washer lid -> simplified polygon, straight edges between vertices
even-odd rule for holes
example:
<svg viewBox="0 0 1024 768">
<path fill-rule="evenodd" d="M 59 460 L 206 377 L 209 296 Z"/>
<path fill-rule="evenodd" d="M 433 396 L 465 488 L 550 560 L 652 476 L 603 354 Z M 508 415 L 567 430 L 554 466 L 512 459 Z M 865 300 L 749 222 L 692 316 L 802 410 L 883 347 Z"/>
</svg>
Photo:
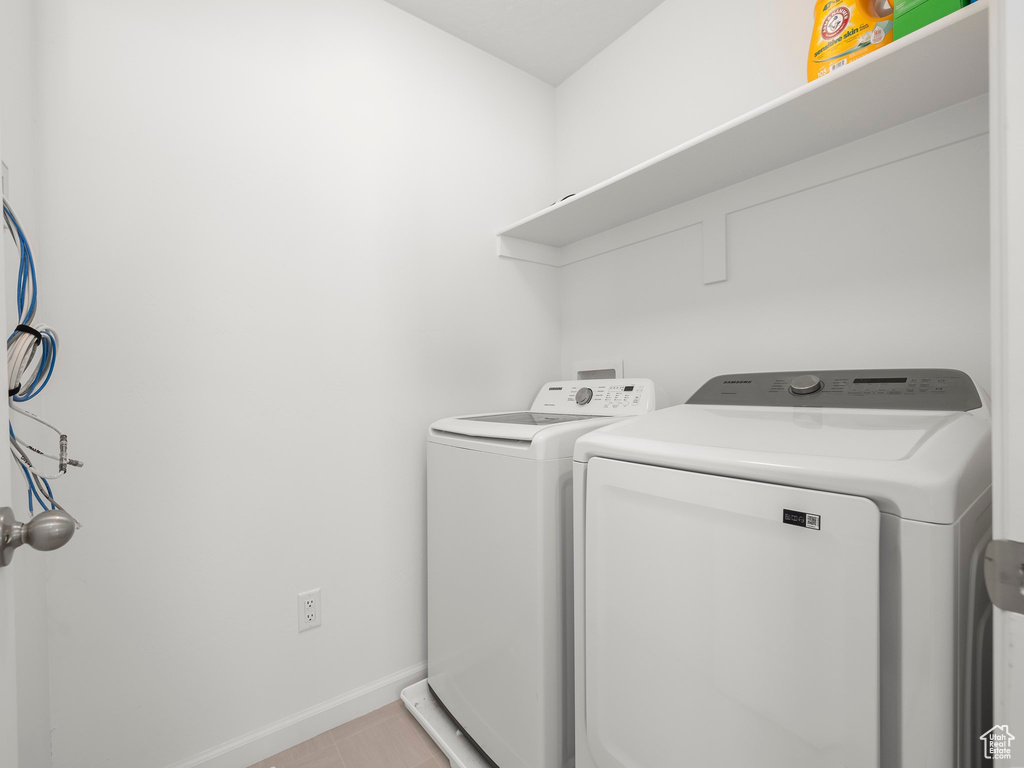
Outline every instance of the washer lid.
<svg viewBox="0 0 1024 768">
<path fill-rule="evenodd" d="M 575 441 L 583 434 L 619 420 L 611 417 L 556 414 L 535 414 L 531 412 L 513 412 L 441 419 L 430 426 L 428 442 L 470 450 L 499 454 L 534 460 L 544 460 L 572 457 Z"/>
<path fill-rule="evenodd" d="M 523 412 L 504 412 L 442 419 L 431 425 L 430 434 L 445 433 L 458 436 L 528 443 L 532 443 L 547 433 L 548 440 L 555 433 L 570 432 L 575 435 L 601 426 L 593 420 L 611 422 L 610 418 L 597 415 Z"/>
<path fill-rule="evenodd" d="M 488 414 L 477 416 L 471 416 L 457 417 L 456 421 L 471 421 L 504 424 L 511 424 L 533 426 L 543 426 L 602 417 L 596 414 L 587 415 L 521 412 Z"/>
<path fill-rule="evenodd" d="M 542 387 L 529 410 L 469 415 L 442 419 L 431 425 L 430 434 L 445 433 L 461 436 L 520 442 L 533 442 L 543 435 L 549 440 L 554 433 L 560 436 L 567 430 L 575 435 L 601 426 L 600 419 L 608 420 L 612 417 L 633 416 L 652 411 L 655 406 L 654 383 L 647 379 L 599 379 L 549 382 Z M 571 456 L 571 442 L 566 456 Z M 555 432 L 548 432 L 553 428 L 560 428 Z"/>
</svg>

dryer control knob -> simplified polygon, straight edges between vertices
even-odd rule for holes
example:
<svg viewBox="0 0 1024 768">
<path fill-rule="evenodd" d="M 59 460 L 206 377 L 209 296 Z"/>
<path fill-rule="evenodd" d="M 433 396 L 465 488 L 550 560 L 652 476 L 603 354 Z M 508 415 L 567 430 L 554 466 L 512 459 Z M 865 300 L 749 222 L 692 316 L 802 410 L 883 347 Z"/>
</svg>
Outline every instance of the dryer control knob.
<svg viewBox="0 0 1024 768">
<path fill-rule="evenodd" d="M 807 395 L 816 392 L 822 388 L 823 384 L 820 378 L 814 375 L 809 374 L 796 377 L 790 383 L 790 392 L 796 395 Z"/>
<path fill-rule="evenodd" d="M 582 387 L 576 393 L 575 400 L 578 405 L 586 405 L 592 400 L 593 394 L 593 389 L 586 387 Z"/>
</svg>

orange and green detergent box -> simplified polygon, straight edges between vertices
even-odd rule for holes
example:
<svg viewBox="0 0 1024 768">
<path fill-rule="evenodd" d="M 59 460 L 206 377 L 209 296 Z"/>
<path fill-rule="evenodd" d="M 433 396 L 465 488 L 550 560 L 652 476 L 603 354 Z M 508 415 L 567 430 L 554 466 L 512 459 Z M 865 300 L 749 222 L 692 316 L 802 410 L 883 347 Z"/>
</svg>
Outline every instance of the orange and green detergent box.
<svg viewBox="0 0 1024 768">
<path fill-rule="evenodd" d="M 911 33 L 973 2 L 973 0 L 895 0 L 893 39 L 898 39 Z"/>
</svg>

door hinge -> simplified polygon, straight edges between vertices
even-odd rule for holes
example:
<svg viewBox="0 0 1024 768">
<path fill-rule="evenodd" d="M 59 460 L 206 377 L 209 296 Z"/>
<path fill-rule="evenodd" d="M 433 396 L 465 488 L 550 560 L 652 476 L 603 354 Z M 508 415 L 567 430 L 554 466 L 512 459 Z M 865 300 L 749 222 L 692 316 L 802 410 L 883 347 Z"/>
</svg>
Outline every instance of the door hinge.
<svg viewBox="0 0 1024 768">
<path fill-rule="evenodd" d="M 1024 543 L 1006 540 L 993 540 L 986 546 L 984 574 L 987 590 L 990 598 L 995 606 L 1005 611 L 1024 614 Z"/>
</svg>

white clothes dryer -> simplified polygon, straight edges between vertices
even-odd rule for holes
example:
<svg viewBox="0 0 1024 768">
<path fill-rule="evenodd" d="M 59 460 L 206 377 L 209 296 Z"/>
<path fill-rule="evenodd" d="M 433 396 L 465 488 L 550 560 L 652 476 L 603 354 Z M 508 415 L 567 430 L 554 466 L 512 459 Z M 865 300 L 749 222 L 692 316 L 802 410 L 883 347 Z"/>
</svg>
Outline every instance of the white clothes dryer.
<svg viewBox="0 0 1024 768">
<path fill-rule="evenodd" d="M 646 378 L 551 382 L 542 387 L 529 411 L 445 418 L 430 426 L 427 451 L 427 570 L 428 684 L 459 727 L 500 768 L 561 768 L 571 761 L 573 743 L 571 638 L 572 454 L 577 437 L 607 424 L 654 410 L 655 386 Z M 405 699 L 416 716 L 422 714 Z"/>
<path fill-rule="evenodd" d="M 963 768 L 982 764 L 979 736 L 990 728 L 990 608 L 982 577 L 984 544 L 991 538 L 990 408 L 969 377 L 960 371 L 915 369 L 737 374 L 713 378 L 683 405 L 590 432 L 575 447 L 575 666 L 576 768 L 663 768 L 670 766 L 789 768 Z"/>
</svg>

